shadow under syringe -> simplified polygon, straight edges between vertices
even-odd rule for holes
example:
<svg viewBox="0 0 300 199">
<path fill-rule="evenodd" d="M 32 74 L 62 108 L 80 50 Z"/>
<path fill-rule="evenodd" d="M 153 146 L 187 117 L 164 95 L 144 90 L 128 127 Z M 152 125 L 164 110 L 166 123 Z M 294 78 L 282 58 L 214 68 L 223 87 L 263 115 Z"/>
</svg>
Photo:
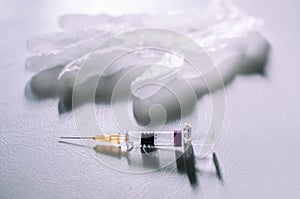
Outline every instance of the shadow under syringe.
<svg viewBox="0 0 300 199">
<path fill-rule="evenodd" d="M 67 144 L 75 146 L 83 147 L 94 150 L 97 154 L 107 156 L 118 159 L 126 158 L 129 167 L 133 168 L 142 168 L 146 171 L 152 171 L 159 170 L 165 168 L 173 170 L 172 168 L 175 167 L 178 173 L 181 174 L 187 175 L 187 176 L 192 187 L 196 188 L 199 185 L 198 180 L 197 173 L 206 174 L 209 176 L 214 176 L 218 178 L 222 183 L 223 181 L 222 173 L 219 162 L 216 154 L 213 152 L 210 157 L 198 160 L 198 159 L 194 154 L 193 146 L 190 144 L 185 144 L 183 151 L 166 149 L 162 149 L 142 147 L 135 151 L 123 152 L 120 146 L 107 145 L 103 145 L 89 146 L 68 142 L 63 141 L 59 141 L 60 143 Z"/>
</svg>

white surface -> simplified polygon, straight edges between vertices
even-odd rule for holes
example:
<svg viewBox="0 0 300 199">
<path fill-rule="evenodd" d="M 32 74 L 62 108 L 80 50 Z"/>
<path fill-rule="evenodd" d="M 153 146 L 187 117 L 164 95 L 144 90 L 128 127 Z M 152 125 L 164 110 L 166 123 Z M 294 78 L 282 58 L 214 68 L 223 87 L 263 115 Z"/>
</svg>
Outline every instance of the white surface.
<svg viewBox="0 0 300 199">
<path fill-rule="evenodd" d="M 267 77 L 256 76 L 246 77 L 238 77 L 227 89 L 227 107 L 226 118 L 221 138 L 216 148 L 217 153 L 222 164 L 224 179 L 223 185 L 213 176 L 198 173 L 199 186 L 193 189 L 185 175 L 178 174 L 175 169 L 166 169 L 145 174 L 130 174 L 111 169 L 99 163 L 82 148 L 64 145 L 57 142 L 59 136 L 74 133 L 76 129 L 71 113 L 59 116 L 57 108 L 58 99 L 34 101 L 25 97 L 24 92 L 25 86 L 33 75 L 25 70 L 24 61 L 29 54 L 26 49 L 26 40 L 37 34 L 58 31 L 56 21 L 61 14 L 70 13 L 95 13 L 112 8 L 114 12 L 135 10 L 143 4 L 132 8 L 122 1 L 122 5 L 104 5 L 94 3 L 59 1 L 29 1 L 0 1 L 1 18 L 0 47 L 1 61 L 0 59 L 1 88 L 0 105 L 1 109 L 0 126 L 0 198 L 60 198 L 73 197 L 134 198 L 138 196 L 146 198 L 160 197 L 199 198 L 298 198 L 300 193 L 300 168 L 299 164 L 300 140 L 298 125 L 300 116 L 299 67 L 298 51 L 300 43 L 299 11 L 300 7 L 296 0 L 284 1 L 241 1 L 237 4 L 252 16 L 264 18 L 265 22 L 263 34 L 271 43 L 272 51 L 267 69 Z M 209 104 L 209 100 L 206 96 L 202 101 L 205 124 L 205 105 Z M 114 129 L 111 123 L 105 128 Z M 104 104 L 99 110 L 108 109 Z M 152 8 L 148 5 L 145 10 Z"/>
</svg>

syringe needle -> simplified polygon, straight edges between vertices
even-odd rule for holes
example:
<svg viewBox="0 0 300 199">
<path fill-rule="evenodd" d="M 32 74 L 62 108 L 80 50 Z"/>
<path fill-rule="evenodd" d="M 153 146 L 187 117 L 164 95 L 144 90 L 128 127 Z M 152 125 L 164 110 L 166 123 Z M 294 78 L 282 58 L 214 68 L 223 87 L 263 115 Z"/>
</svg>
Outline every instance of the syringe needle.
<svg viewBox="0 0 300 199">
<path fill-rule="evenodd" d="M 60 139 L 95 139 L 95 137 L 88 137 L 74 136 L 70 136 L 68 137 L 60 137 Z"/>
<path fill-rule="evenodd" d="M 120 133 L 116 134 L 100 135 L 87 137 L 83 136 L 70 136 L 60 137 L 60 139 L 87 139 L 96 140 L 100 141 L 105 142 L 117 143 L 120 144 L 120 137 L 121 137 Z"/>
</svg>

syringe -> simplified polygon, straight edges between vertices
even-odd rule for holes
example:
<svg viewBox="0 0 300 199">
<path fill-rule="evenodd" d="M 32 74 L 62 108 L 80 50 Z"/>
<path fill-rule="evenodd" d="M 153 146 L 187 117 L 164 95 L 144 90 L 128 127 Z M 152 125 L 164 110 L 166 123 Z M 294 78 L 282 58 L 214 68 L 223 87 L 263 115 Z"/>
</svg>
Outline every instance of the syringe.
<svg viewBox="0 0 300 199">
<path fill-rule="evenodd" d="M 123 157 L 127 158 L 128 165 L 134 168 L 146 168 L 152 170 L 156 170 L 170 165 L 176 161 L 176 166 L 179 172 L 187 172 L 191 182 L 194 182 L 196 170 L 207 172 L 216 172 L 218 177 L 222 182 L 222 175 L 216 155 L 214 152 L 205 157 L 194 155 L 193 145 L 199 144 L 199 135 L 192 140 L 191 133 L 191 125 L 185 124 L 182 130 L 156 131 L 143 130 L 139 131 L 127 131 L 123 133 L 110 134 L 86 137 L 74 136 L 76 137 L 60 137 L 63 139 L 89 139 L 104 142 L 93 147 L 92 147 L 97 153 L 110 156 L 111 157 L 116 157 L 120 159 Z M 196 166 L 195 159 L 202 159 L 198 162 Z M 71 144 L 71 143 L 60 141 L 62 143 Z M 78 145 L 81 146 L 85 146 L 89 147 L 89 145 Z M 213 163 L 214 167 L 211 166 Z"/>
<path fill-rule="evenodd" d="M 185 124 L 182 130 L 157 131 L 146 130 L 136 131 L 127 131 L 123 134 L 119 133 L 87 137 L 59 137 L 62 139 L 91 139 L 118 145 L 124 150 L 129 151 L 135 147 L 158 148 L 178 147 L 182 147 L 186 143 L 191 141 L 191 127 L 189 124 Z"/>
</svg>

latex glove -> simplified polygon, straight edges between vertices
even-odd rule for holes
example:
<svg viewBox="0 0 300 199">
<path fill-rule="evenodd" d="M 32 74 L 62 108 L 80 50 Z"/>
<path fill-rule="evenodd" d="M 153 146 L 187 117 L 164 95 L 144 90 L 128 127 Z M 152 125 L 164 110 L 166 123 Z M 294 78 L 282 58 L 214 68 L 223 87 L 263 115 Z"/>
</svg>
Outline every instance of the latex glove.
<svg viewBox="0 0 300 199">
<path fill-rule="evenodd" d="M 199 43 L 204 48 L 216 65 L 221 74 L 225 84 L 230 82 L 237 74 L 262 72 L 266 61 L 269 50 L 269 44 L 256 32 L 262 21 L 244 15 L 228 1 L 213 1 L 207 6 L 206 12 L 198 13 L 181 12 L 174 15 L 153 16 L 147 15 L 127 15 L 115 17 L 104 14 L 95 16 L 81 15 L 64 15 L 59 20 L 59 24 L 65 31 L 28 40 L 28 48 L 33 52 L 40 52 L 27 59 L 26 63 L 27 69 L 38 72 L 60 66 L 61 70 L 57 75 L 57 80 L 50 80 L 60 82 L 67 87 L 72 88 L 77 74 L 89 53 L 101 42 L 123 31 L 144 27 L 151 27 L 171 29 L 187 35 Z M 135 53 L 116 62 L 105 72 L 100 86 L 98 90 L 99 96 L 111 96 L 117 81 L 129 70 L 133 67 L 145 63 L 157 63 L 165 65 L 164 69 L 156 70 L 156 66 L 147 68 L 142 68 L 132 75 L 124 85 L 124 89 L 132 92 L 134 96 L 133 101 L 133 109 L 135 117 L 139 123 L 146 124 L 150 123 L 149 108 L 155 104 L 161 104 L 169 116 L 176 115 L 180 109 L 174 95 L 170 95 L 169 91 L 162 87 L 145 86 L 137 92 L 133 92 L 140 84 L 154 81 L 158 81 L 175 70 L 182 74 L 183 79 L 178 80 L 176 75 L 169 77 L 166 85 L 175 89 L 177 96 L 186 96 L 186 101 L 192 108 L 194 101 L 187 96 L 183 89 L 177 89 L 181 82 L 188 80 L 191 84 L 198 98 L 209 91 L 203 81 L 203 76 L 209 79 L 211 84 L 217 89 L 219 84 L 216 79 L 210 78 L 211 71 L 201 75 L 195 73 L 185 62 L 168 53 L 155 53 L 147 51 L 140 53 Z M 97 68 L 88 71 L 86 82 L 81 82 L 85 91 L 90 83 Z M 95 51 L 89 58 L 105 56 L 106 51 Z M 110 46 L 108 51 L 126 47 L 126 40 L 118 46 Z M 35 81 L 33 87 L 40 87 L 39 81 Z M 56 84 L 49 82 L 50 85 L 58 86 Z M 48 86 L 49 91 L 53 88 Z"/>
</svg>

